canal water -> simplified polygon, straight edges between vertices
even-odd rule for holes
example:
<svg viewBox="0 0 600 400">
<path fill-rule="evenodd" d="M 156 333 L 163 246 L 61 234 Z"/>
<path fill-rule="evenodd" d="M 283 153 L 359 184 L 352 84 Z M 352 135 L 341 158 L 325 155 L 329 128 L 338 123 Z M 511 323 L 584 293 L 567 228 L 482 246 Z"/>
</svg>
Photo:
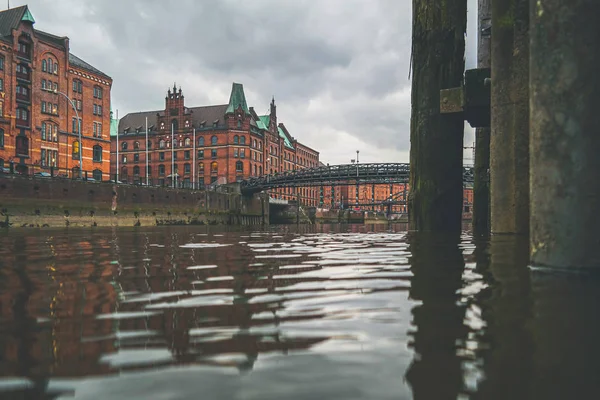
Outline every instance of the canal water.
<svg viewBox="0 0 600 400">
<path fill-rule="evenodd" d="M 541 399 L 600 398 L 600 389 L 600 282 L 594 277 L 545 273 L 527 269 L 527 244 L 514 238 L 498 237 L 489 242 L 474 240 L 467 229 L 460 239 L 408 234 L 404 225 L 275 226 L 260 230 L 226 230 L 214 227 L 177 227 L 116 229 L 14 230 L 0 232 L 0 399 L 516 399 Z"/>
</svg>

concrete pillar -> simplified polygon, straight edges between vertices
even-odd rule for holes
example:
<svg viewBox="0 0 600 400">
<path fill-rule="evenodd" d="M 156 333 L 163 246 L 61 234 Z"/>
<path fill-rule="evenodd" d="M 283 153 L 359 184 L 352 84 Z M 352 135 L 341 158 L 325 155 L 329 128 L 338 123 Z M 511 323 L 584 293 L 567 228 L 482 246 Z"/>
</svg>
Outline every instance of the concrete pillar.
<svg viewBox="0 0 600 400">
<path fill-rule="evenodd" d="M 528 235 L 529 231 L 529 56 L 529 21 L 528 0 L 492 0 L 492 14 L 491 63 L 492 67 L 491 114 L 490 167 L 491 223 L 491 232 L 497 234 L 517 234 Z"/>
<path fill-rule="evenodd" d="M 596 0 L 532 0 L 531 15 L 532 24 L 531 39 L 531 139 L 530 143 L 531 159 L 531 262 L 535 265 L 559 268 L 595 268 L 600 272 L 600 249 L 597 223 L 600 213 L 600 113 L 597 108 L 600 103 L 600 77 L 598 73 L 600 36 L 600 25 L 597 20 L 600 13 L 600 2 Z"/>
<path fill-rule="evenodd" d="M 476 128 L 474 171 L 473 202 L 473 230 L 476 235 L 485 235 L 489 234 L 490 226 L 490 186 L 489 182 L 490 156 L 490 138 L 491 128 Z M 491 68 L 491 0 L 479 0 L 478 5 L 478 68 Z"/>
</svg>

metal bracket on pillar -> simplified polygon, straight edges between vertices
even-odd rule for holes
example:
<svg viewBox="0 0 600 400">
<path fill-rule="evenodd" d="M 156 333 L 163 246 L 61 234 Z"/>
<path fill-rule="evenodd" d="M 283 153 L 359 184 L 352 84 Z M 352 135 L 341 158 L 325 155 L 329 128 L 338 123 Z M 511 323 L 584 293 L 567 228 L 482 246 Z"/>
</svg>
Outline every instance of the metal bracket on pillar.
<svg viewBox="0 0 600 400">
<path fill-rule="evenodd" d="M 462 114 L 464 118 L 473 128 L 490 127 L 491 113 L 491 91 L 490 68 L 480 68 L 465 71 L 464 82 L 462 86 L 457 88 L 444 89 L 440 91 L 440 112 L 443 114 Z"/>
</svg>

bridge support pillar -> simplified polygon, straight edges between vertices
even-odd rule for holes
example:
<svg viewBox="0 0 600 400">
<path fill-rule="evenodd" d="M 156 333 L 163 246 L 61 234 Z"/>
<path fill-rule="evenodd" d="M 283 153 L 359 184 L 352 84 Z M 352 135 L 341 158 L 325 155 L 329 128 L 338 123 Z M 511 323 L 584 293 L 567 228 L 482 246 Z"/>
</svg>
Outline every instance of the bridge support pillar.
<svg viewBox="0 0 600 400">
<path fill-rule="evenodd" d="M 413 4 L 412 55 L 412 91 L 410 171 L 409 220 L 410 229 L 422 231 L 443 231 L 458 235 L 461 231 L 463 187 L 463 173 L 462 162 L 464 122 L 461 113 L 440 114 L 440 90 L 462 86 L 464 70 L 465 37 L 467 14 L 466 0 L 415 0 Z"/>
<path fill-rule="evenodd" d="M 476 129 L 475 140 L 474 178 L 473 193 L 473 219 L 472 224 L 475 235 L 482 235 L 487 236 L 490 231 L 490 180 L 489 176 L 490 172 L 490 137 L 491 131 L 489 127 L 481 127 Z M 491 51 L 490 47 L 491 29 L 491 0 L 479 0 L 478 5 L 478 68 L 491 68 Z"/>
<path fill-rule="evenodd" d="M 600 3 L 596 0 L 536 0 L 531 8 L 531 142 L 531 261 L 533 265 L 557 268 L 585 268 L 600 271 L 600 247 L 598 243 L 598 216 L 600 212 L 600 137 L 598 133 L 600 118 L 597 107 L 600 102 L 600 76 L 597 69 L 599 64 L 600 26 L 596 20 L 600 12 Z"/>
<path fill-rule="evenodd" d="M 495 234 L 519 234 L 528 235 L 529 231 L 529 64 L 529 11 L 528 0 L 492 0 L 492 13 L 491 62 L 492 66 L 490 164 L 491 220 L 491 231 Z"/>
</svg>

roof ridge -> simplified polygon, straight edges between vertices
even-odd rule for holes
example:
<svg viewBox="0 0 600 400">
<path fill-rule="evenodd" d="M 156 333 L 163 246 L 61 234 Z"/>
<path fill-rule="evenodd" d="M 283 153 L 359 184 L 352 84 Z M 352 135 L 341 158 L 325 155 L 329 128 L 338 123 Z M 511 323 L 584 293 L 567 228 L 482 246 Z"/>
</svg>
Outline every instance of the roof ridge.
<svg viewBox="0 0 600 400">
<path fill-rule="evenodd" d="M 39 33 L 41 33 L 52 37 L 58 39 L 65 39 L 69 37 L 67 36 L 59 36 L 42 30 L 36 29 L 34 27 L 34 32 Z"/>
</svg>

